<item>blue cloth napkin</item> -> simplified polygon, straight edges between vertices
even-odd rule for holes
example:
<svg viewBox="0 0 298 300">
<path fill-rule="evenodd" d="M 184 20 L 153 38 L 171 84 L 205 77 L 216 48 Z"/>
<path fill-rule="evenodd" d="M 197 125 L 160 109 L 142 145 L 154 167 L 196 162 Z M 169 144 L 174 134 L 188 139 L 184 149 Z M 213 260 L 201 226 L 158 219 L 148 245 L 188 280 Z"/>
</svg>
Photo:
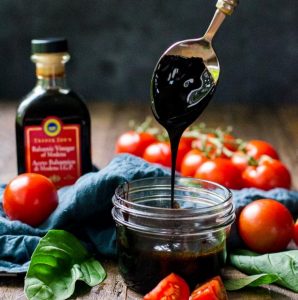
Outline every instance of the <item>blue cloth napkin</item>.
<svg viewBox="0 0 298 300">
<path fill-rule="evenodd" d="M 31 256 L 41 237 L 45 235 L 47 231 L 54 228 L 66 230 L 76 235 L 90 250 L 102 255 L 110 256 L 114 256 L 116 252 L 115 233 L 115 226 L 111 214 L 112 203 L 111 200 L 117 186 L 123 182 L 146 177 L 166 176 L 170 175 L 169 169 L 148 163 L 137 157 L 125 154 L 114 157 L 109 165 L 97 172 L 88 173 L 80 178 L 74 185 L 60 189 L 58 192 L 59 198 L 59 204 L 57 208 L 47 220 L 43 224 L 36 228 L 30 226 L 17 221 L 11 221 L 6 217 L 2 207 L 2 197 L 4 186 L 0 189 L 0 272 L 18 273 L 27 271 Z M 271 198 L 278 199 L 288 207 L 296 218 L 298 215 L 298 192 L 281 189 L 277 189 L 266 192 L 254 189 L 245 189 L 240 191 L 233 191 L 236 210 L 238 211 L 248 203 L 255 199 L 262 198 Z M 240 241 L 238 237 L 237 232 L 232 230 L 230 241 L 231 246 L 235 247 L 240 245 Z"/>
</svg>

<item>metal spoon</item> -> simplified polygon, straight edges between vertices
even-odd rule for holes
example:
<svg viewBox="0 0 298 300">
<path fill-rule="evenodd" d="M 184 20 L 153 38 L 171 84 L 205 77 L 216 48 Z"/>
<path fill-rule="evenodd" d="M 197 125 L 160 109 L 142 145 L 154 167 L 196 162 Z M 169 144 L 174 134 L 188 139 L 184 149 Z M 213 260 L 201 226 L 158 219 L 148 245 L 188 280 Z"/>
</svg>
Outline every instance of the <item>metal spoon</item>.
<svg viewBox="0 0 298 300">
<path fill-rule="evenodd" d="M 160 59 L 166 55 L 174 55 L 186 57 L 201 57 L 206 67 L 209 71 L 213 78 L 215 84 L 217 83 L 219 76 L 220 71 L 220 67 L 218 59 L 214 50 L 212 46 L 212 40 L 227 15 L 231 15 L 238 3 L 238 0 L 218 0 L 216 5 L 217 9 L 209 26 L 203 37 L 199 38 L 180 41 L 175 43 L 166 50 L 163 54 Z"/>
</svg>

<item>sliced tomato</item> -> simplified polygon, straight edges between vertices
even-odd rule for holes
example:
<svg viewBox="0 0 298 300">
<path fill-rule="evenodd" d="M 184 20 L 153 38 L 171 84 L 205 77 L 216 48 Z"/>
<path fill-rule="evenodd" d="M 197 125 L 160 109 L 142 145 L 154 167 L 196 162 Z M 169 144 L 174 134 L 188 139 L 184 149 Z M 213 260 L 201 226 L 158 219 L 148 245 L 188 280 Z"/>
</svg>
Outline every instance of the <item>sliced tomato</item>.
<svg viewBox="0 0 298 300">
<path fill-rule="evenodd" d="M 202 285 L 201 285 L 194 290 L 191 295 L 189 299 L 190 300 L 228 300 L 228 297 L 225 288 L 221 279 L 220 276 L 216 276 L 207 282 Z"/>
<path fill-rule="evenodd" d="M 190 292 L 189 287 L 185 280 L 179 276 L 173 273 L 172 273 L 166 277 L 161 281 L 159 283 L 154 289 L 144 296 L 143 300 L 189 300 L 189 298 Z"/>
</svg>

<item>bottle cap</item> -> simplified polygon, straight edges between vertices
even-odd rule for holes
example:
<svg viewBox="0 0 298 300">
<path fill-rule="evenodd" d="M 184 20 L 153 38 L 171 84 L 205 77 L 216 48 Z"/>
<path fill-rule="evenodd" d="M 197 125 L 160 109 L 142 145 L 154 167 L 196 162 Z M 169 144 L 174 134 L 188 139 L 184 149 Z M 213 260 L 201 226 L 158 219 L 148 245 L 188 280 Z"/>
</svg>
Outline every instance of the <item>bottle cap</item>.
<svg viewBox="0 0 298 300">
<path fill-rule="evenodd" d="M 53 38 L 33 39 L 31 42 L 31 50 L 32 54 L 39 53 L 48 53 L 67 52 L 68 50 L 68 46 L 66 38 L 61 38 L 53 37 Z"/>
</svg>

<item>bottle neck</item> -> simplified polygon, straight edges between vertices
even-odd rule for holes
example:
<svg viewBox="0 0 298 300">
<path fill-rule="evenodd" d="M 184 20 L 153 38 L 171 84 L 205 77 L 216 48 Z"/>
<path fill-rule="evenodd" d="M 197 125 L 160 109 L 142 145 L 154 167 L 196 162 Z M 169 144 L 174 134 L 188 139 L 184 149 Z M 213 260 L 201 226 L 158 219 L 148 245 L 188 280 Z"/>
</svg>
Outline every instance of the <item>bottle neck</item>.
<svg viewBox="0 0 298 300">
<path fill-rule="evenodd" d="M 65 64 L 69 59 L 69 55 L 66 53 L 44 53 L 40 54 L 36 54 L 32 55 L 31 59 L 36 65 L 36 72 L 37 82 L 36 87 L 46 89 L 67 89 L 67 85 L 65 75 Z"/>
<path fill-rule="evenodd" d="M 37 78 L 36 87 L 46 89 L 68 89 L 68 88 L 65 76 L 51 76 L 47 77 L 43 76 L 37 76 Z"/>
</svg>

